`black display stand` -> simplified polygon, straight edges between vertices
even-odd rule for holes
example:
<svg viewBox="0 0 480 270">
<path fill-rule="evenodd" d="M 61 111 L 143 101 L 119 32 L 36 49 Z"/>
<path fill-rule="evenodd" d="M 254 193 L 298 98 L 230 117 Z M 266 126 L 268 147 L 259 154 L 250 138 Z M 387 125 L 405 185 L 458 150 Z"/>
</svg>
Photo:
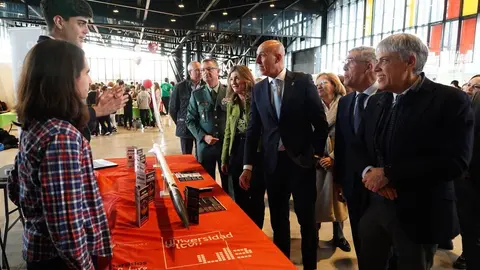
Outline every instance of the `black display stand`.
<svg viewBox="0 0 480 270">
<path fill-rule="evenodd" d="M 186 186 L 184 191 L 185 205 L 187 209 L 187 213 L 189 221 L 192 224 L 199 224 L 199 205 L 200 191 L 199 189 L 188 186 Z"/>
</svg>

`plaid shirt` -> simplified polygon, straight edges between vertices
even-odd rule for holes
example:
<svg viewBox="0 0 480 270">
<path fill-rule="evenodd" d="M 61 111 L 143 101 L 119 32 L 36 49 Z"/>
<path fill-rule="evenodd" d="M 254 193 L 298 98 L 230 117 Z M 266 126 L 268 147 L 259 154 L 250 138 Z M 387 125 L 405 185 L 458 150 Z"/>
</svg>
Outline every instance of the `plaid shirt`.
<svg viewBox="0 0 480 270">
<path fill-rule="evenodd" d="M 25 218 L 23 255 L 27 262 L 44 261 L 59 257 L 64 260 L 70 269 L 95 269 L 90 255 L 105 257 L 112 256 L 111 238 L 102 199 L 100 195 L 93 169 L 90 145 L 78 130 L 66 120 L 50 119 L 45 122 L 35 122 L 26 130 L 22 130 L 19 151 L 15 159 L 15 167 L 8 180 L 10 198 L 15 204 L 20 206 Z"/>
</svg>

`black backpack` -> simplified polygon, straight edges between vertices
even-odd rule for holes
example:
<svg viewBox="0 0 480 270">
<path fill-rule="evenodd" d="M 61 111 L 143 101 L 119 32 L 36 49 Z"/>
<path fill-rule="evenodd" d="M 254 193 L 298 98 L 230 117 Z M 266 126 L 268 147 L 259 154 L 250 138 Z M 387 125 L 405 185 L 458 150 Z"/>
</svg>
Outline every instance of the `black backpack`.
<svg viewBox="0 0 480 270">
<path fill-rule="evenodd" d="M 0 144 L 1 142 L 4 146 L 4 149 L 17 148 L 18 148 L 18 139 L 14 136 L 10 134 L 6 131 L 0 128 Z"/>
</svg>

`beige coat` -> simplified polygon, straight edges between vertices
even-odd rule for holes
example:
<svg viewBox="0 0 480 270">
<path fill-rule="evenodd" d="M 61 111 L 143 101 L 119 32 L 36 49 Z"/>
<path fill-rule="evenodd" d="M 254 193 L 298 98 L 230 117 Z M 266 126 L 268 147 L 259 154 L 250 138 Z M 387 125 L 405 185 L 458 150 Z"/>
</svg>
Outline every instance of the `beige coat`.
<svg viewBox="0 0 480 270">
<path fill-rule="evenodd" d="M 346 203 L 342 202 L 337 198 L 337 194 L 334 190 L 333 175 L 331 170 L 326 170 L 320 167 L 316 171 L 316 184 L 317 188 L 316 211 L 316 222 L 319 223 L 323 222 L 342 221 L 346 220 L 348 217 L 348 213 Z M 329 132 L 325 148 L 325 155 L 327 155 L 334 159 L 334 151 L 335 127 L 338 103 L 341 96 L 337 96 L 330 105 L 330 108 L 324 107 L 329 127 Z"/>
</svg>

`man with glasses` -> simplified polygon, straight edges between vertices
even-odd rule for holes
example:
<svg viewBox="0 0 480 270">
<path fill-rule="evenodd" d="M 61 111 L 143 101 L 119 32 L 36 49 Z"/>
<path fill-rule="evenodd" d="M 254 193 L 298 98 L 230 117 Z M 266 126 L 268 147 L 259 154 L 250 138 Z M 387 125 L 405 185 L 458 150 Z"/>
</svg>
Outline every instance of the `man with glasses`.
<svg viewBox="0 0 480 270">
<path fill-rule="evenodd" d="M 467 171 L 471 156 L 473 136 L 473 114 L 468 96 L 455 88 L 436 83 L 428 79 L 422 71 L 428 57 L 428 48 L 418 37 L 405 33 L 392 35 L 382 40 L 376 48 L 377 62 L 374 69 L 378 82 L 378 87 L 382 92 L 371 97 L 358 131 L 358 135 L 362 141 L 361 147 L 355 147 L 358 157 L 357 172 L 362 173 L 362 181 L 368 193 L 369 204 L 361 218 L 358 229 L 361 242 L 361 256 L 359 262 L 360 269 L 376 270 L 386 268 L 393 247 L 397 256 L 397 269 L 430 269 L 433 264 L 433 259 L 438 243 L 455 234 L 457 223 L 454 188 L 454 182 L 462 178 Z"/>
<path fill-rule="evenodd" d="M 206 59 L 202 61 L 201 68 L 202 77 L 206 84 L 205 86 L 192 92 L 187 111 L 186 123 L 188 128 L 196 139 L 197 151 L 197 159 L 213 179 L 215 179 L 215 169 L 217 164 L 220 172 L 222 188 L 228 193 L 229 188 L 228 183 L 228 176 L 223 174 L 220 169 L 221 167 L 221 154 L 226 121 L 226 107 L 222 102 L 226 95 L 226 87 L 219 82 L 219 68 L 215 59 Z"/>
<path fill-rule="evenodd" d="M 169 107 L 170 107 L 169 113 L 176 125 L 176 136 L 180 138 L 182 154 L 192 154 L 194 141 L 194 138 L 192 134 L 188 129 L 186 123 L 187 109 L 192 91 L 202 88 L 206 83 L 201 79 L 200 64 L 198 61 L 194 61 L 188 64 L 188 70 L 189 78 L 177 84 L 174 89 L 171 95 Z"/>
<path fill-rule="evenodd" d="M 347 201 L 348 209 L 354 244 L 358 258 L 360 259 L 360 240 L 358 234 L 358 225 L 365 206 L 365 190 L 361 181 L 361 174 L 355 171 L 355 166 L 358 162 L 355 155 L 351 150 L 355 145 L 360 143 L 360 139 L 357 135 L 358 129 L 362 120 L 364 111 L 370 96 L 376 93 L 378 87 L 376 83 L 376 76 L 374 70 L 376 60 L 375 49 L 371 47 L 365 47 L 361 46 L 350 50 L 348 55 L 344 63 L 344 85 L 353 89 L 353 92 L 340 99 L 338 107 L 336 127 L 335 153 L 334 180 L 342 189 L 341 192 Z"/>
</svg>

